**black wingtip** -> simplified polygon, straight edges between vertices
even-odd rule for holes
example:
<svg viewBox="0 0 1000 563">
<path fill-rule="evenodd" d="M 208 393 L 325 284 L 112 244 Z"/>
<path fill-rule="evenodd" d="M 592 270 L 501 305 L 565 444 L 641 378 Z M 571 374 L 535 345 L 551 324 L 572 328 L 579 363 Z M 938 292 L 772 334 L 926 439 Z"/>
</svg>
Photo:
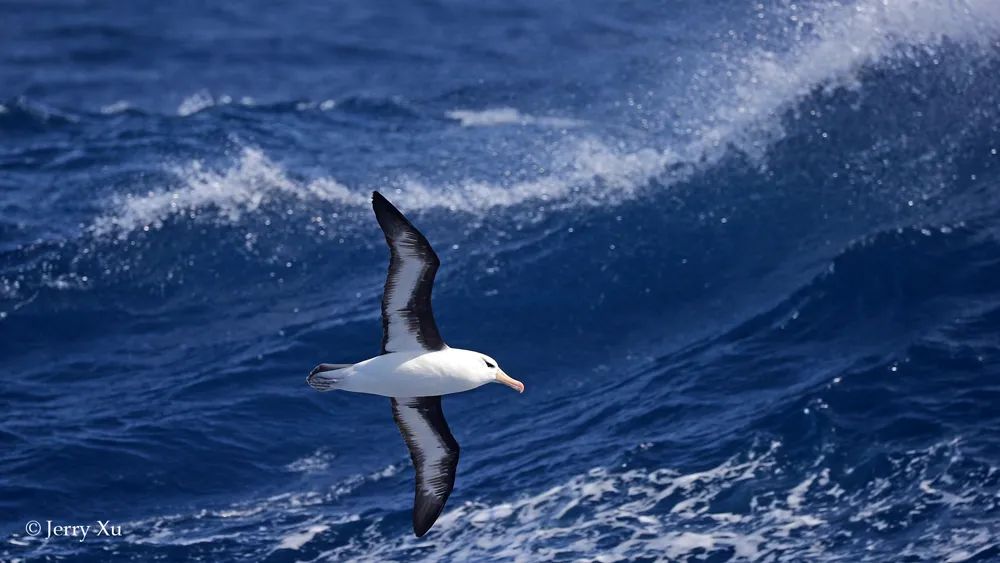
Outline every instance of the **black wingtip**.
<svg viewBox="0 0 1000 563">
<path fill-rule="evenodd" d="M 372 207 L 377 220 L 388 240 L 391 240 L 400 233 L 401 230 L 412 230 L 419 238 L 424 236 L 412 224 L 401 211 L 378 191 L 372 191 Z"/>
<path fill-rule="evenodd" d="M 422 537 L 426 535 L 436 521 L 436 516 L 435 518 L 419 522 L 415 519 L 413 523 L 413 530 L 414 536 L 418 538 Z"/>
<path fill-rule="evenodd" d="M 402 213 L 386 198 L 379 191 L 372 191 L 372 206 L 377 216 L 380 216 L 387 212 L 393 215 L 402 216 Z"/>
<path fill-rule="evenodd" d="M 440 504 L 431 504 L 415 499 L 412 517 L 413 532 L 416 537 L 423 537 L 434 525 L 442 513 L 450 493 L 450 487 L 449 490 L 444 496 Z"/>
<path fill-rule="evenodd" d="M 394 205 L 378 191 L 373 191 L 371 200 L 373 209 L 378 213 L 380 209 L 391 209 L 395 210 Z"/>
</svg>

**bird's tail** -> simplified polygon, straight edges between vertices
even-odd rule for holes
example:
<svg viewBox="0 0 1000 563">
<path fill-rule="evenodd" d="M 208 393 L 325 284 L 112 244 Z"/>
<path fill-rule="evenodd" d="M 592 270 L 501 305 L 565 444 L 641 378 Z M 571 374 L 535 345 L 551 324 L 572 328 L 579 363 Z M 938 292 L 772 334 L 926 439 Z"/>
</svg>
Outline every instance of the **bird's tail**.
<svg viewBox="0 0 1000 563">
<path fill-rule="evenodd" d="M 307 378 L 307 383 L 316 390 L 323 392 L 335 389 L 335 385 L 344 378 L 337 376 L 336 371 L 352 366 L 354 364 L 320 364 L 312 370 Z"/>
</svg>

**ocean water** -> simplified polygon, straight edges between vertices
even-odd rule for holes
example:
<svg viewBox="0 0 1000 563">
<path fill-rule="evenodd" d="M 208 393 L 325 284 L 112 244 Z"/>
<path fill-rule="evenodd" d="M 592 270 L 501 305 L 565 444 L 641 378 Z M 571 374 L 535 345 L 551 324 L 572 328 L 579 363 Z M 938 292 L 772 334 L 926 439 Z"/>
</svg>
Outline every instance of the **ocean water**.
<svg viewBox="0 0 1000 563">
<path fill-rule="evenodd" d="M 0 560 L 534 561 L 1000 561 L 1000 10 L 996 0 L 565 2 L 170 2 L 50 0 L 0 2 Z M 528 388 L 521 397 L 498 385 L 444 398 L 445 412 L 463 450 L 456 487 L 437 525 L 421 540 L 410 534 L 413 471 L 384 397 L 312 392 L 303 379 L 317 362 L 354 362 L 379 352 L 379 301 L 388 256 L 367 201 L 374 188 L 386 194 L 424 231 L 442 259 L 434 304 L 445 341 L 489 353 Z M 26 524 L 119 526 L 119 537 L 35 537 Z"/>
</svg>

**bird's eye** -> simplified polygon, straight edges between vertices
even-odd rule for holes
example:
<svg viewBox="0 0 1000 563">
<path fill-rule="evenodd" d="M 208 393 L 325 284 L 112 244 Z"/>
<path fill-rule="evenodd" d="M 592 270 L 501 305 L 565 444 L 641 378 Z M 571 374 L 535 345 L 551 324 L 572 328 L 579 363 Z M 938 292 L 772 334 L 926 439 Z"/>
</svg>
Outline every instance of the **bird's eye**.
<svg viewBox="0 0 1000 563">
<path fill-rule="evenodd" d="M 488 360 L 483 359 L 487 367 L 491 368 L 495 368 L 496 366 L 488 361 Z"/>
</svg>

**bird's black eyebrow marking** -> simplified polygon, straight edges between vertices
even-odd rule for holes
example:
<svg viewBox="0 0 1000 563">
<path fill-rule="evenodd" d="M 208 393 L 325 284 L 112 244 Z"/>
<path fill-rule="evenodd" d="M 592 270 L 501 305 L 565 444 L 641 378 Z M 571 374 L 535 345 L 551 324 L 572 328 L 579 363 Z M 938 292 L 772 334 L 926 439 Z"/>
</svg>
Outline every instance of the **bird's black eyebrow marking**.
<svg viewBox="0 0 1000 563">
<path fill-rule="evenodd" d="M 484 358 L 483 360 L 488 368 L 495 368 L 496 366 Z"/>
</svg>

